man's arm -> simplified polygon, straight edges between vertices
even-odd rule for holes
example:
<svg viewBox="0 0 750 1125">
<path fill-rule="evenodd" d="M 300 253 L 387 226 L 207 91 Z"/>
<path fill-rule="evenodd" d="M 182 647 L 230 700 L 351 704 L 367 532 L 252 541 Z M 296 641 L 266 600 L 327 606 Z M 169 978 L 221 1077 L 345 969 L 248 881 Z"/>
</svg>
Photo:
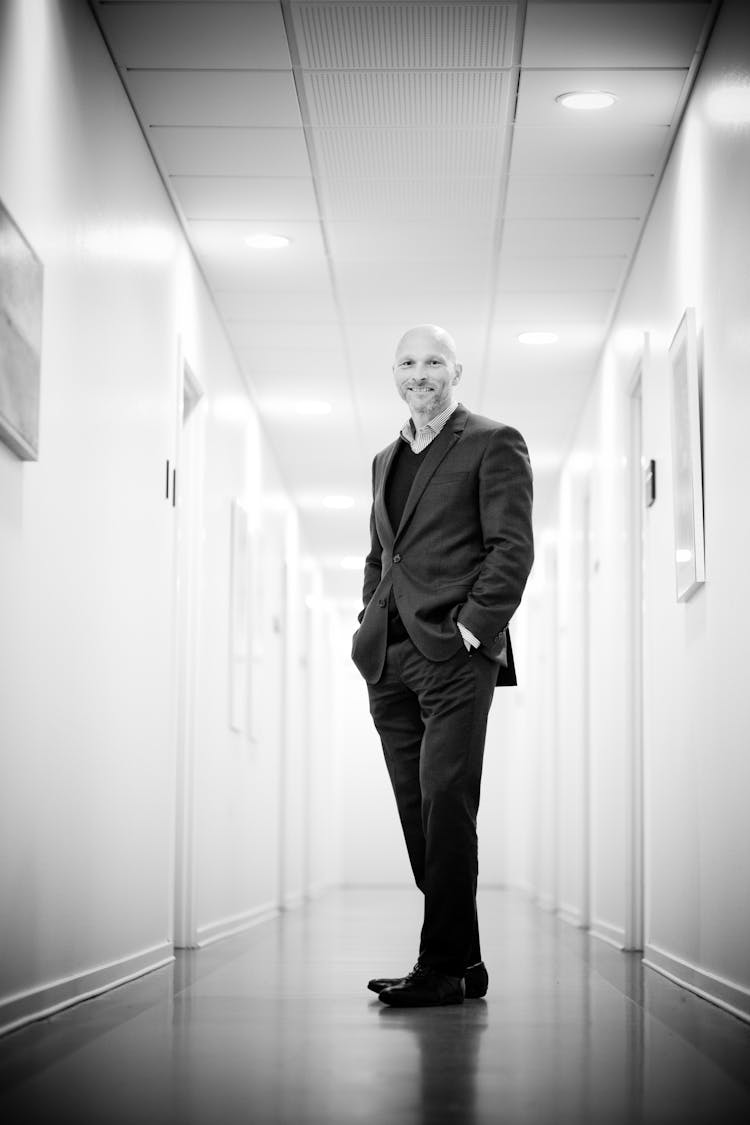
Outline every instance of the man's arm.
<svg viewBox="0 0 750 1125">
<path fill-rule="evenodd" d="M 534 558 L 532 517 L 533 483 L 527 447 L 521 435 L 511 427 L 501 427 L 491 435 L 479 469 L 479 510 L 482 533 L 484 556 L 478 576 L 459 616 L 459 622 L 486 646 L 491 647 L 499 638 L 519 604 Z"/>
</svg>

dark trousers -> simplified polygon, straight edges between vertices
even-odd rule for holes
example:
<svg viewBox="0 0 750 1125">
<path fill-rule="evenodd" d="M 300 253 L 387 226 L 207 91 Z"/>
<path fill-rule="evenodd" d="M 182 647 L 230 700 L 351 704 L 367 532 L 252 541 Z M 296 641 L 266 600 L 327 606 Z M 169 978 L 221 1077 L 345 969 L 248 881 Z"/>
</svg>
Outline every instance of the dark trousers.
<svg viewBox="0 0 750 1125">
<path fill-rule="evenodd" d="M 420 962 L 448 975 L 463 976 L 465 968 L 481 960 L 476 904 L 478 861 L 476 826 L 487 718 L 497 677 L 497 665 L 480 653 L 468 654 L 463 646 L 449 661 L 435 663 L 424 658 L 409 638 L 389 643 L 384 673 L 376 685 L 368 685 L 371 714 L 380 737 L 416 884 L 424 894 L 424 915 L 419 954 Z"/>
</svg>

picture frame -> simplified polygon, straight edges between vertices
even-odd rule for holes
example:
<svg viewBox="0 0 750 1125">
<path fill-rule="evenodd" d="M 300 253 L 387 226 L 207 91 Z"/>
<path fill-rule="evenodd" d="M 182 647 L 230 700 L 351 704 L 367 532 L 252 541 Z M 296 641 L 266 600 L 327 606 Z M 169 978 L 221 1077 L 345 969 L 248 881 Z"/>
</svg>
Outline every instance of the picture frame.
<svg viewBox="0 0 750 1125">
<path fill-rule="evenodd" d="M 9 212 L 0 200 L 0 439 L 21 460 L 37 461 L 39 456 L 39 423 L 41 380 L 41 349 L 43 282 L 43 264 Z"/>
<path fill-rule="evenodd" d="M 695 308 L 686 308 L 669 348 L 669 385 L 673 482 L 674 552 L 677 602 L 686 602 L 705 581 L 705 560 L 699 365 Z"/>
</svg>

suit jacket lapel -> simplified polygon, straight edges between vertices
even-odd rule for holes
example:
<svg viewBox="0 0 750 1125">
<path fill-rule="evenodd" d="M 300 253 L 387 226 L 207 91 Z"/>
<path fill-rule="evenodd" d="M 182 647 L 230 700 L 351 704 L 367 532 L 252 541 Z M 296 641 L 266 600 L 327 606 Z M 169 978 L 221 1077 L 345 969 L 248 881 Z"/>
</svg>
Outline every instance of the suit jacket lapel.
<svg viewBox="0 0 750 1125">
<path fill-rule="evenodd" d="M 382 474 L 378 483 L 377 481 L 374 501 L 375 513 L 377 526 L 385 530 L 388 534 L 388 541 L 384 542 L 381 534 L 381 544 L 391 550 L 395 536 L 390 521 L 385 502 L 385 493 L 386 483 L 397 451 L 403 438 L 399 437 L 385 452 Z"/>
<path fill-rule="evenodd" d="M 411 517 L 427 485 L 443 459 L 458 440 L 464 428 L 469 413 L 460 405 L 453 413 L 440 433 L 430 444 L 425 453 L 423 462 L 418 471 L 408 497 L 400 523 L 395 535 L 395 539 L 402 533 Z"/>
</svg>

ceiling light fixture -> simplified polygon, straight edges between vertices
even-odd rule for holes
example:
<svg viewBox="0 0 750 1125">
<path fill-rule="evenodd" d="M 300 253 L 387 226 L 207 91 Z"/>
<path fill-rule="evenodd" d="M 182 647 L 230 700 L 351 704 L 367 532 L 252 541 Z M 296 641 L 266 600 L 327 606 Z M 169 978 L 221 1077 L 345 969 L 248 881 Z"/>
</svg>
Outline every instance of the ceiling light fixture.
<svg viewBox="0 0 750 1125">
<path fill-rule="evenodd" d="M 592 90 L 585 91 L 573 91 L 560 94 L 554 99 L 565 108 L 577 110 L 596 110 L 610 108 L 617 100 L 616 96 L 606 91 Z"/>
<path fill-rule="evenodd" d="M 324 507 L 337 510 L 344 510 L 354 507 L 354 498 L 347 495 L 327 495 L 322 502 Z"/>
<path fill-rule="evenodd" d="M 253 249 L 280 249 L 285 248 L 289 245 L 291 240 L 287 236 L 265 233 L 260 233 L 255 235 L 247 236 L 244 240 L 247 246 Z"/>
<path fill-rule="evenodd" d="M 523 344 L 538 346 L 551 344 L 557 342 L 558 336 L 554 332 L 536 331 L 522 332 L 518 337 L 518 341 Z"/>
<path fill-rule="evenodd" d="M 332 408 L 330 403 L 320 400 L 300 400 L 293 405 L 296 414 L 308 416 L 322 416 L 331 413 Z"/>
</svg>

